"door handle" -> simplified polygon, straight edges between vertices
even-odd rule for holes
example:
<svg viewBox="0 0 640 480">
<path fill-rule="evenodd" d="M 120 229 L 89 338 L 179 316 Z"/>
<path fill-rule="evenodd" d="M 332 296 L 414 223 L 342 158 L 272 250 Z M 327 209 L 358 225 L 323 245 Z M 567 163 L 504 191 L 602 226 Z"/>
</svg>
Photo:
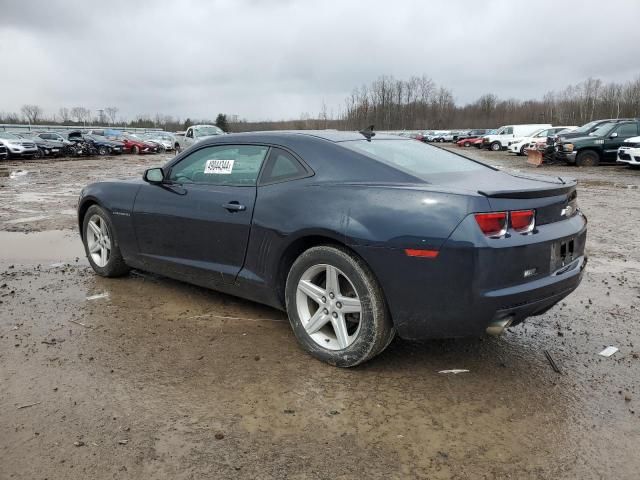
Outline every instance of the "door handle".
<svg viewBox="0 0 640 480">
<path fill-rule="evenodd" d="M 222 207 L 233 213 L 234 212 L 244 211 L 246 210 L 246 206 L 241 204 L 240 203 L 236 201 L 231 201 L 233 202 L 226 203 L 222 205 Z"/>
</svg>

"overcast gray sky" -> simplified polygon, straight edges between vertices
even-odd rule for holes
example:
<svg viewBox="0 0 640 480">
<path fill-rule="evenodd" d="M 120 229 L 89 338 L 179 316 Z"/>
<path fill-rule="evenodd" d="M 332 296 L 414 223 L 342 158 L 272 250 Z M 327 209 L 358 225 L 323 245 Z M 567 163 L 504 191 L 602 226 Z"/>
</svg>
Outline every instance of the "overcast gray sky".
<svg viewBox="0 0 640 480">
<path fill-rule="evenodd" d="M 25 102 L 39 104 L 51 115 L 61 106 L 84 106 L 93 110 L 116 105 L 124 116 L 161 113 L 194 118 L 213 118 L 220 111 L 252 120 L 298 118 L 302 111 L 316 116 L 324 103 L 337 114 L 351 90 L 384 74 L 400 78 L 425 74 L 439 84 L 452 89 L 457 102 L 463 104 L 486 92 L 503 97 L 532 98 L 593 76 L 608 81 L 628 81 L 640 75 L 640 0 L 577 1 L 547 0 L 489 0 L 485 1 L 341 0 L 183 0 L 179 1 L 71 0 L 0 0 L 0 112 L 18 111 Z"/>
</svg>

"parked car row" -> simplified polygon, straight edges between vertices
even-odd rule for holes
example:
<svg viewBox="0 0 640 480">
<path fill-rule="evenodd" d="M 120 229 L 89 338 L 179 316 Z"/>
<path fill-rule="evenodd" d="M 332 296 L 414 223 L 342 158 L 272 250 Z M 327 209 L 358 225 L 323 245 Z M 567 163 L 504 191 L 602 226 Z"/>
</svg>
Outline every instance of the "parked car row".
<svg viewBox="0 0 640 480">
<path fill-rule="evenodd" d="M 556 162 L 574 164 L 581 166 L 596 166 L 602 163 L 614 163 L 640 166 L 640 118 L 623 118 L 621 119 L 603 119 L 590 122 L 580 127 L 574 126 L 553 126 L 546 124 L 506 125 L 493 132 L 471 141 L 464 140 L 458 143 L 459 146 L 477 146 L 495 151 L 506 150 L 515 155 L 526 155 L 529 150 L 536 150 L 543 153 L 543 162 Z"/>
<path fill-rule="evenodd" d="M 0 132 L 0 159 L 10 157 L 44 158 L 43 157 L 82 156 L 101 155 L 99 156 L 116 155 L 124 153 L 141 154 L 161 153 L 175 150 L 177 143 L 174 135 L 167 132 L 129 133 L 112 130 L 72 130 L 57 132 L 53 131 L 20 133 Z"/>
<path fill-rule="evenodd" d="M 52 131 L 20 133 L 0 132 L 0 159 L 8 157 L 29 157 L 38 158 L 54 156 L 113 155 L 124 153 L 140 154 L 159 153 L 174 151 L 178 152 L 206 139 L 225 134 L 223 130 L 214 125 L 193 125 L 183 132 L 174 133 L 159 131 L 144 133 L 131 133 L 102 128 L 96 129 L 64 131 Z"/>
<path fill-rule="evenodd" d="M 536 150 L 543 153 L 544 162 L 557 162 L 573 164 L 580 166 L 596 166 L 602 163 L 612 163 L 627 164 L 634 166 L 640 165 L 640 155 L 638 151 L 640 144 L 640 119 L 607 119 L 594 121 L 579 127 L 554 127 L 541 129 L 518 142 L 511 142 L 507 149 L 510 153 L 525 154 L 529 150 Z"/>
<path fill-rule="evenodd" d="M 526 155 L 530 149 L 542 153 L 542 161 L 546 163 L 556 162 L 574 164 L 581 166 L 596 166 L 602 163 L 614 163 L 640 166 L 640 118 L 619 118 L 617 119 L 604 119 L 593 121 L 579 127 L 567 125 L 553 126 L 549 124 L 521 124 L 505 125 L 495 130 L 482 129 L 462 130 L 430 130 L 419 132 L 403 132 L 399 134 L 425 142 L 456 142 L 457 146 L 483 148 L 495 151 L 505 150 L 515 155 Z"/>
</svg>

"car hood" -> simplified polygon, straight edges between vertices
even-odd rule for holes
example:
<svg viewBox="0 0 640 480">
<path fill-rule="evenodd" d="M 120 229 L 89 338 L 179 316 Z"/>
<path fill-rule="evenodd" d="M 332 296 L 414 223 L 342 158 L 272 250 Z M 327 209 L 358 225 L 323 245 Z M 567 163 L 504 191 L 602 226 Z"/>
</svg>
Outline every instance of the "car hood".
<svg viewBox="0 0 640 480">
<path fill-rule="evenodd" d="M 557 136 L 561 139 L 568 138 L 572 139 L 576 138 L 589 137 L 590 135 L 583 132 L 567 132 L 559 135 Z"/>
<path fill-rule="evenodd" d="M 582 141 L 591 142 L 601 138 L 596 136 L 588 135 L 580 134 L 582 135 L 574 136 L 565 136 L 563 135 L 559 137 L 559 142 L 564 142 L 568 139 L 571 143 L 584 142 Z"/>
<path fill-rule="evenodd" d="M 640 143 L 640 136 L 636 136 L 638 137 L 632 137 L 625 140 L 624 143 Z"/>
<path fill-rule="evenodd" d="M 194 138 L 199 141 L 207 139 L 221 136 L 221 134 L 217 134 L 215 135 L 198 135 L 198 136 Z"/>
</svg>

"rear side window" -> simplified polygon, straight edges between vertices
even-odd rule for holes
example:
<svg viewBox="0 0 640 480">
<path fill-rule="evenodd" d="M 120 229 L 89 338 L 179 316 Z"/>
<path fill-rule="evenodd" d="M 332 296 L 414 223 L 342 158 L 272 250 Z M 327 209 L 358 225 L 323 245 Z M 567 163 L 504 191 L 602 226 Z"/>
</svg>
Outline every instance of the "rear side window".
<svg viewBox="0 0 640 480">
<path fill-rule="evenodd" d="M 169 180 L 173 182 L 184 184 L 229 185 L 234 186 L 252 186 L 256 185 L 258 175 L 268 150 L 267 146 L 239 145 L 221 145 L 202 148 L 192 153 L 171 168 Z"/>
<path fill-rule="evenodd" d="M 269 158 L 264 171 L 261 177 L 260 183 L 263 184 L 279 182 L 303 177 L 307 175 L 307 171 L 293 155 L 279 148 L 272 148 Z"/>
<path fill-rule="evenodd" d="M 375 140 L 370 141 L 358 140 L 341 142 L 340 145 L 368 156 L 376 160 L 394 167 L 420 178 L 424 178 L 434 174 L 485 170 L 487 166 L 439 148 L 435 147 L 413 140 Z"/>
</svg>

